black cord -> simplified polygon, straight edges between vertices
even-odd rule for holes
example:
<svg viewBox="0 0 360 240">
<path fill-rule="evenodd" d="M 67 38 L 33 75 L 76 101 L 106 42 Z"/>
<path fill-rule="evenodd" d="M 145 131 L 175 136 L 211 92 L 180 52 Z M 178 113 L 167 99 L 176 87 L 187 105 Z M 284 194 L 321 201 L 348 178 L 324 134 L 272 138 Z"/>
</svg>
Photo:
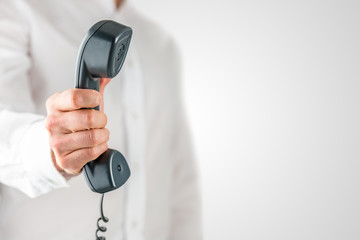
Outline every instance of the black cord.
<svg viewBox="0 0 360 240">
<path fill-rule="evenodd" d="M 106 223 L 107 222 L 110 220 L 108 218 L 104 216 L 103 211 L 103 204 L 104 194 L 102 194 L 100 202 L 100 213 L 101 217 L 97 220 L 97 228 L 95 236 L 96 234 L 96 240 L 105 240 L 107 239 L 103 236 L 98 236 L 98 232 L 100 231 L 103 232 L 104 232 L 108 229 L 104 226 L 100 226 L 99 221 L 101 220 Z"/>
</svg>

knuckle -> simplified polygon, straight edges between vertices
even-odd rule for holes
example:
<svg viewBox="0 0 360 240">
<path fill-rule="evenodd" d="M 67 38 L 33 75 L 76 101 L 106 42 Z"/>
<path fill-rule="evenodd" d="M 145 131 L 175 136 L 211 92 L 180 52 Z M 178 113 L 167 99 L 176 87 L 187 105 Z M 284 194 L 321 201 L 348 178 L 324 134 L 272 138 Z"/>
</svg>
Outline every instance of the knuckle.
<svg viewBox="0 0 360 240">
<path fill-rule="evenodd" d="M 52 96 L 50 97 L 46 100 L 46 104 L 45 105 L 48 112 L 49 112 L 50 108 L 51 110 L 52 104 Z"/>
<path fill-rule="evenodd" d="M 108 119 L 106 114 L 104 113 L 103 113 L 105 121 L 104 119 L 105 126 L 106 124 L 107 126 Z"/>
<path fill-rule="evenodd" d="M 110 131 L 109 130 L 105 128 L 106 134 L 106 141 L 108 141 L 110 136 Z"/>
<path fill-rule="evenodd" d="M 97 156 L 97 152 L 95 147 L 90 148 L 88 150 L 88 154 L 89 156 L 92 160 L 96 158 Z"/>
<path fill-rule="evenodd" d="M 85 116 L 85 120 L 88 127 L 93 127 L 94 125 L 96 116 L 95 115 L 95 111 L 93 110 L 88 110 L 90 111 L 86 111 Z"/>
<path fill-rule="evenodd" d="M 48 115 L 45 120 L 45 128 L 50 132 L 51 132 L 54 125 L 54 120 L 52 116 L 53 115 Z"/>
<path fill-rule="evenodd" d="M 70 160 L 68 160 L 70 159 L 66 157 L 62 157 L 62 165 L 61 167 L 66 170 L 72 169 L 72 165 Z"/>
<path fill-rule="evenodd" d="M 65 156 L 58 156 L 56 160 L 56 161 L 60 168 L 64 169 L 68 169 L 70 166 L 68 158 Z"/>
<path fill-rule="evenodd" d="M 54 102 L 56 97 L 62 93 L 60 92 L 58 92 L 54 94 L 47 99 L 45 105 L 48 112 L 54 108 Z"/>
<path fill-rule="evenodd" d="M 79 106 L 78 107 L 80 100 L 78 100 L 82 97 L 81 96 L 78 91 L 74 90 L 76 89 L 71 89 L 70 91 L 69 89 L 70 99 L 70 103 L 73 108 L 78 108 Z"/>
<path fill-rule="evenodd" d="M 50 141 L 50 145 L 51 149 L 52 149 L 56 152 L 58 152 L 62 144 L 62 142 L 60 138 L 55 137 L 51 137 L 49 141 Z"/>
<path fill-rule="evenodd" d="M 94 130 L 90 130 L 87 132 L 89 132 L 88 134 L 89 142 L 93 144 L 96 144 L 98 140 L 98 137 L 95 131 Z"/>
<path fill-rule="evenodd" d="M 59 117 L 52 114 L 51 114 L 47 116 L 44 123 L 45 125 L 45 127 L 50 134 L 51 135 L 52 135 L 59 124 Z"/>
</svg>

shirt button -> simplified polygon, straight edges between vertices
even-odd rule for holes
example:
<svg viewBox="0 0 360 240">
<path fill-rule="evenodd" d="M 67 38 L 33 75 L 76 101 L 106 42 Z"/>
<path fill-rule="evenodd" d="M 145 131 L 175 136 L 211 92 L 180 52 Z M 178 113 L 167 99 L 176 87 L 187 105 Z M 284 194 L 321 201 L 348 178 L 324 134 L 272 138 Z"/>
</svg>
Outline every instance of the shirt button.
<svg viewBox="0 0 360 240">
<path fill-rule="evenodd" d="M 135 220 L 133 220 L 131 225 L 132 229 L 136 229 L 138 225 L 137 221 Z"/>
<path fill-rule="evenodd" d="M 132 112 L 131 117 L 132 115 L 133 120 L 137 120 L 138 118 L 138 114 L 136 112 Z"/>
</svg>

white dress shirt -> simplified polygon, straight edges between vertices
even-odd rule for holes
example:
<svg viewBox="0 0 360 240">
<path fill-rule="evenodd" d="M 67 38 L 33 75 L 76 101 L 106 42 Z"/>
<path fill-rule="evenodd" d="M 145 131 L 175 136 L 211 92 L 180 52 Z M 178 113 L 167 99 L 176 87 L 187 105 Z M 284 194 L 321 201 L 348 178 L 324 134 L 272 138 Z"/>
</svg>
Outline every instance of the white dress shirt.
<svg viewBox="0 0 360 240">
<path fill-rule="evenodd" d="M 104 100 L 110 134 L 109 147 L 119 150 L 127 158 L 132 174 L 125 186 L 115 191 L 105 194 L 104 207 L 105 214 L 110 220 L 106 225 L 108 230 L 104 235 L 110 240 L 119 239 L 137 240 L 146 239 L 160 240 L 165 239 L 197 240 L 201 238 L 199 194 L 197 183 L 197 174 L 181 98 L 179 59 L 173 40 L 156 25 L 142 16 L 126 3 L 117 11 L 113 0 L 0 0 L 0 239 L 9 240 L 43 239 L 50 240 L 95 239 L 96 220 L 99 216 L 99 195 L 90 191 L 81 174 L 67 182 L 54 168 L 51 158 L 47 132 L 43 124 L 46 116 L 45 101 L 53 94 L 73 87 L 77 51 L 86 32 L 95 22 L 105 19 L 111 19 L 132 27 L 133 36 L 129 51 L 122 70 L 105 89 Z"/>
</svg>

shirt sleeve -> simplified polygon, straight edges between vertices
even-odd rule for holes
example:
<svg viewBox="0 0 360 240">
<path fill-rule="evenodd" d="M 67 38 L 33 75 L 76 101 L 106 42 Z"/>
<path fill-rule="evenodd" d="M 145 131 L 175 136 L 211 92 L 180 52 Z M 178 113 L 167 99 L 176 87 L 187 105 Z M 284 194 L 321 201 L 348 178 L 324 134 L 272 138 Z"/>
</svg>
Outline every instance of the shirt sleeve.
<svg viewBox="0 0 360 240">
<path fill-rule="evenodd" d="M 29 52 L 29 28 L 19 9 L 21 1 L 1 1 L 0 4 L 0 183 L 17 189 L 31 197 L 35 197 L 57 188 L 67 186 L 66 180 L 62 176 L 55 168 L 52 161 L 48 140 L 48 134 L 44 126 L 44 122 L 45 116 L 34 113 L 35 109 L 28 73 L 31 67 L 31 60 Z"/>
</svg>

